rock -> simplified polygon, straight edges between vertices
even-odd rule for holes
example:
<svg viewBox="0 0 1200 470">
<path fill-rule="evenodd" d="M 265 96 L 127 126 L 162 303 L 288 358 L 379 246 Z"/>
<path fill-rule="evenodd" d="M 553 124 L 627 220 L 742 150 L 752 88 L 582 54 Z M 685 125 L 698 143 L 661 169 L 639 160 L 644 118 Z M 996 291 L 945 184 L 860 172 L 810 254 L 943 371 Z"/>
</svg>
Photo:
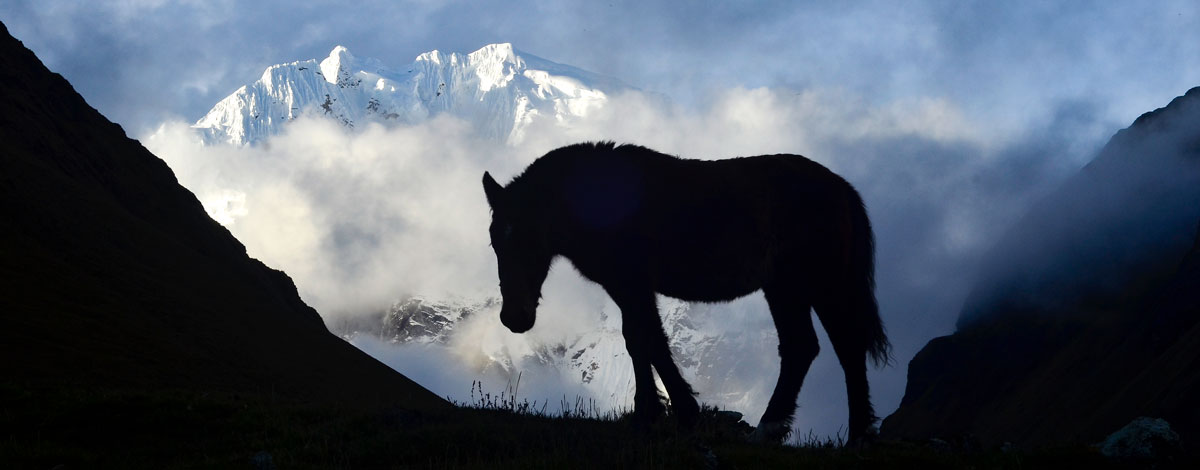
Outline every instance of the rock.
<svg viewBox="0 0 1200 470">
<path fill-rule="evenodd" d="M 1138 417 L 1130 423 L 1107 437 L 1102 443 L 1098 444 L 1101 453 L 1107 457 L 1123 459 L 1144 460 L 1157 460 L 1175 455 L 1180 452 L 1181 448 L 1179 435 L 1171 429 L 1168 422 L 1160 418 Z"/>
</svg>

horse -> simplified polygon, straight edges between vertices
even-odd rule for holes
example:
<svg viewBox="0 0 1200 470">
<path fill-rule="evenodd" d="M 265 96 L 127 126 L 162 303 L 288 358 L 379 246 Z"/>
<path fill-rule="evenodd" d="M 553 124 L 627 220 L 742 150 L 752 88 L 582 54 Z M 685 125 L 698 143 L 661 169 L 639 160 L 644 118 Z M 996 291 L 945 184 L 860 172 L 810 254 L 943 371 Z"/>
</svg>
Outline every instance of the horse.
<svg viewBox="0 0 1200 470">
<path fill-rule="evenodd" d="M 762 290 L 778 333 L 781 365 L 777 384 L 752 439 L 781 442 L 790 431 L 799 391 L 819 348 L 810 311 L 814 310 L 830 339 L 845 376 L 849 409 L 848 442 L 859 443 L 877 434 L 866 374 L 868 358 L 878 366 L 889 363 L 890 348 L 874 296 L 874 237 L 861 196 L 847 181 L 818 163 L 798 155 L 782 154 L 704 161 L 678 158 L 635 145 L 600 142 L 569 145 L 544 154 L 503 187 L 486 171 L 482 183 L 491 212 L 490 239 L 496 255 L 501 294 L 500 322 L 514 333 L 524 333 L 534 326 L 543 283 L 554 258 L 565 257 L 583 277 L 600 285 L 621 310 L 622 332 L 635 376 L 634 418 L 653 420 L 666 412 L 653 377 L 652 367 L 665 386 L 672 413 L 682 426 L 693 426 L 701 413 L 692 388 L 676 368 L 658 312 L 656 293 L 686 301 L 725 302 Z"/>
</svg>

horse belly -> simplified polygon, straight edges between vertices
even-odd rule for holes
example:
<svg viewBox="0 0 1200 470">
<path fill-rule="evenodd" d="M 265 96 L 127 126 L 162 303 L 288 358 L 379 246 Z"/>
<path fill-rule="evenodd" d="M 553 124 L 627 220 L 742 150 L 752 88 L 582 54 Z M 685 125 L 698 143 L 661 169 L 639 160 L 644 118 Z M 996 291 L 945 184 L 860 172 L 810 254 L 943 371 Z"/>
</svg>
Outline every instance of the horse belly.
<svg viewBox="0 0 1200 470">
<path fill-rule="evenodd" d="M 760 288 L 770 265 L 770 232 L 765 214 L 758 201 L 712 192 L 706 194 L 710 199 L 675 205 L 676 212 L 654 230 L 658 235 L 652 255 L 655 267 L 657 291 L 665 295 L 691 301 L 727 301 L 746 295 Z"/>
<path fill-rule="evenodd" d="M 761 283 L 740 283 L 736 284 L 726 283 L 715 284 L 708 286 L 692 283 L 681 283 L 664 282 L 660 286 L 657 293 L 678 299 L 688 301 L 711 302 L 727 302 L 748 295 L 760 289 Z"/>
<path fill-rule="evenodd" d="M 767 268 L 765 259 L 762 255 L 754 256 L 717 250 L 711 250 L 706 253 L 673 260 L 669 258 L 661 260 L 666 262 L 657 269 L 656 289 L 659 293 L 684 300 L 716 302 L 732 300 L 749 294 L 761 288 Z"/>
</svg>

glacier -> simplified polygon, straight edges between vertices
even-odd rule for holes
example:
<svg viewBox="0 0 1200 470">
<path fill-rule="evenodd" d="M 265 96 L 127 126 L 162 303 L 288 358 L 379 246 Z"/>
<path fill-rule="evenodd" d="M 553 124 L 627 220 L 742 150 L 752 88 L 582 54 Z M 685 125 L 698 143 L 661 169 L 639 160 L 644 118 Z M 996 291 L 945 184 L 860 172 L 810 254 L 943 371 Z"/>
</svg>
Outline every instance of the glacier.
<svg viewBox="0 0 1200 470">
<path fill-rule="evenodd" d="M 634 89 L 619 80 L 554 62 L 514 49 L 510 43 L 489 44 L 469 54 L 445 53 L 435 50 L 418 55 L 412 63 L 399 67 L 389 67 L 377 59 L 356 57 L 345 47 L 337 45 L 324 60 L 313 59 L 269 66 L 258 80 L 237 89 L 192 125 L 206 144 L 253 145 L 281 132 L 287 123 L 307 114 L 333 119 L 351 129 L 369 122 L 414 124 L 444 113 L 463 119 L 484 136 L 512 144 L 521 142 L 529 125 L 540 122 L 567 127 L 605 104 L 611 94 Z"/>
</svg>

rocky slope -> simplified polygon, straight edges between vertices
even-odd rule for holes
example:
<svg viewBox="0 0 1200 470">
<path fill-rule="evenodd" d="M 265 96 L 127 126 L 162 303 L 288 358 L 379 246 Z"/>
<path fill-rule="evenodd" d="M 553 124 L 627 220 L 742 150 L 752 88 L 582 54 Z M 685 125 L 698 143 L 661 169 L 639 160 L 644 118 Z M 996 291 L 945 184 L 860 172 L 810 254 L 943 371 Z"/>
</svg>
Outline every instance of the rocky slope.
<svg viewBox="0 0 1200 470">
<path fill-rule="evenodd" d="M 261 394 L 355 405 L 379 404 L 420 409 L 445 408 L 445 401 L 330 334 L 315 311 L 302 302 L 288 276 L 246 256 L 245 249 L 230 233 L 207 216 L 196 198 L 178 184 L 170 168 L 87 104 L 62 77 L 47 70 L 37 58 L 4 30 L 0 34 L 0 233 L 0 275 L 5 287 L 0 303 L 0 375 L 7 385 L 22 387 L 74 386 L 145 390 L 175 389 Z"/>
<path fill-rule="evenodd" d="M 1200 413 L 1193 400 L 1200 392 L 1200 157 L 1200 87 L 1160 109 L 1139 117 L 1132 126 L 1118 133 L 1081 173 L 1031 211 L 1000 243 L 991 257 L 992 271 L 985 274 L 964 309 L 956 334 L 932 340 L 910 363 L 906 392 L 899 409 L 883 422 L 884 436 L 924 438 L 974 435 L 986 444 L 1013 443 L 1032 446 L 1071 442 L 1096 442 L 1140 415 L 1165 418 L 1193 448 L 1200 439 Z"/>
<path fill-rule="evenodd" d="M 375 59 L 354 57 L 346 48 L 337 45 L 323 61 L 314 59 L 270 66 L 257 81 L 242 87 L 221 101 L 193 125 L 208 143 L 253 144 L 282 131 L 287 123 L 305 114 L 335 119 L 350 129 L 371 122 L 416 123 L 444 113 L 467 121 L 484 135 L 504 141 L 520 141 L 526 128 L 534 123 L 567 124 L 605 103 L 610 94 L 630 88 L 617 80 L 553 62 L 513 49 L 512 44 L 490 44 L 470 54 L 444 53 L 435 50 L 421 54 L 410 64 L 392 68 Z"/>
</svg>

